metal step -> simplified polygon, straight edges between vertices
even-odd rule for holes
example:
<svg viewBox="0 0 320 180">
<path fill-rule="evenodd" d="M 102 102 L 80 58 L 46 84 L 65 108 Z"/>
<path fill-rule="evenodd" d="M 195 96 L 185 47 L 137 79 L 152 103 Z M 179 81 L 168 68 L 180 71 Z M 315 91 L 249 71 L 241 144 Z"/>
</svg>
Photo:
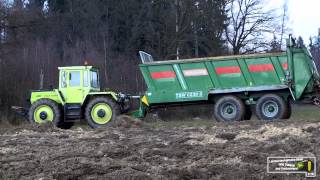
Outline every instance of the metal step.
<svg viewBox="0 0 320 180">
<path fill-rule="evenodd" d="M 65 104 L 64 109 L 64 121 L 67 122 L 73 122 L 81 119 L 81 114 L 82 110 L 81 108 L 81 104 Z"/>
</svg>

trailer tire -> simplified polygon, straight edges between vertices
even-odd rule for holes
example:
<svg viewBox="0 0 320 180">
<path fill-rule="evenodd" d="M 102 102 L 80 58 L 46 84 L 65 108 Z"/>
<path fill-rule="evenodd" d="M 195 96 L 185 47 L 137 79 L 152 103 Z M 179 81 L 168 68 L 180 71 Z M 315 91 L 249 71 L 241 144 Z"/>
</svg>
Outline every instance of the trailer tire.
<svg viewBox="0 0 320 180">
<path fill-rule="evenodd" d="M 58 104 L 52 100 L 48 99 L 40 99 L 32 104 L 30 108 L 28 113 L 28 117 L 29 121 L 33 124 L 42 124 L 50 122 L 55 126 L 58 127 L 59 124 L 61 120 L 61 111 Z"/>
<path fill-rule="evenodd" d="M 85 115 L 87 122 L 88 123 L 90 127 L 95 128 L 106 127 L 112 125 L 112 124 L 120 113 L 120 108 L 118 104 L 113 100 L 108 97 L 96 97 L 89 101 L 89 102 L 86 107 L 85 111 Z"/>
<path fill-rule="evenodd" d="M 288 106 L 283 98 L 275 94 L 267 94 L 258 99 L 258 100 L 255 108 L 258 119 L 263 120 L 272 120 L 283 119 L 287 116 L 289 115 L 288 110 Z"/>
<path fill-rule="evenodd" d="M 290 103 L 288 101 L 287 103 L 287 110 L 283 118 L 284 119 L 289 119 L 291 116 L 292 112 L 292 108 Z"/>
<path fill-rule="evenodd" d="M 220 122 L 222 121 L 227 122 L 238 121 L 243 120 L 245 113 L 246 108 L 242 100 L 235 96 L 233 96 L 229 95 L 231 96 L 226 96 L 222 97 L 215 103 L 214 108 L 214 115 L 216 120 Z"/>
</svg>

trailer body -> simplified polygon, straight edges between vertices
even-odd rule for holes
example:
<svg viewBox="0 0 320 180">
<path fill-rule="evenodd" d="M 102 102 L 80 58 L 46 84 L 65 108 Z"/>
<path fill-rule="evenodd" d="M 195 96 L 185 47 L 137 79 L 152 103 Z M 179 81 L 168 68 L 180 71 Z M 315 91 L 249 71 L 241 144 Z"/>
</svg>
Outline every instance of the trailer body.
<svg viewBox="0 0 320 180">
<path fill-rule="evenodd" d="M 311 58 L 303 48 L 290 48 L 287 52 L 266 54 L 261 54 L 237 56 L 231 56 L 181 60 L 163 61 L 141 64 L 140 68 L 148 88 L 146 94 L 149 104 L 166 103 L 190 101 L 209 100 L 209 95 L 231 93 L 269 91 L 280 90 L 286 90 L 290 93 L 289 87 L 292 88 L 292 94 L 296 100 L 302 98 L 303 94 L 312 92 L 313 83 L 312 79 L 314 72 Z M 290 87 L 290 83 L 292 83 L 292 87 Z M 289 72 L 291 77 L 288 76 Z"/>
<path fill-rule="evenodd" d="M 245 105 L 255 105 L 260 98 L 267 94 L 272 94 L 280 97 L 286 104 L 290 98 L 296 101 L 307 99 L 315 99 L 316 95 L 316 88 L 319 84 L 319 76 L 313 60 L 308 50 L 304 47 L 297 47 L 293 39 L 289 38 L 286 52 L 231 56 L 199 58 L 179 60 L 153 61 L 152 56 L 143 52 L 139 52 L 143 63 L 139 66 L 147 86 L 147 90 L 143 99 L 145 103 L 150 107 L 167 104 L 182 104 L 188 102 L 194 102 L 203 101 L 213 103 L 217 102 L 222 96 L 231 95 L 241 99 Z"/>
</svg>

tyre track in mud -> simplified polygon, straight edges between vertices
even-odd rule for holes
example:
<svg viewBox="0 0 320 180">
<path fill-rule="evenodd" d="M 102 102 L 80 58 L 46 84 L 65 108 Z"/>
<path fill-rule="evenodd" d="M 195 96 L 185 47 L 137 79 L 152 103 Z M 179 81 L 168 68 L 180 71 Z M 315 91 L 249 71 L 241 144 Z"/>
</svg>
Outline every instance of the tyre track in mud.
<svg viewBox="0 0 320 180">
<path fill-rule="evenodd" d="M 319 156 L 320 138 L 320 123 L 309 123 L 284 121 L 269 123 L 250 121 L 231 124 L 219 123 L 205 127 L 187 127 L 159 128 L 153 129 L 149 127 L 133 128 L 114 127 L 105 129 L 93 130 L 84 130 L 80 128 L 69 130 L 62 130 L 50 127 L 42 127 L 26 126 L 3 130 L 0 134 L 0 179 L 302 179 L 304 175 L 290 175 L 266 174 L 266 161 L 268 156 Z"/>
</svg>

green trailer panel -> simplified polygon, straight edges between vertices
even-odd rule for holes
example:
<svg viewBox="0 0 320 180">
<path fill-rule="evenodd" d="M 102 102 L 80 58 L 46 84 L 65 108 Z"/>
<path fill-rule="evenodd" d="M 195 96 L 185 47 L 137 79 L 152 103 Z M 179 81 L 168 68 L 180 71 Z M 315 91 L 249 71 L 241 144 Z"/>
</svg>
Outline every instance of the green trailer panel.
<svg viewBox="0 0 320 180">
<path fill-rule="evenodd" d="M 284 72 L 287 65 L 287 61 L 283 53 L 267 57 L 240 56 L 223 59 L 217 59 L 213 58 L 175 61 L 168 61 L 145 64 L 140 65 L 140 68 L 146 81 L 148 87 L 147 96 L 150 103 L 157 103 L 176 102 L 187 101 L 208 100 L 208 94 L 214 91 L 224 90 L 237 88 L 256 87 L 270 85 L 283 85 L 282 88 L 285 88 Z"/>
<path fill-rule="evenodd" d="M 191 59 L 167 61 L 147 62 L 140 64 L 140 68 L 148 88 L 146 94 L 149 104 L 180 102 L 191 101 L 208 100 L 210 94 L 230 93 L 239 92 L 278 90 L 286 89 L 288 93 L 290 88 L 295 99 L 301 98 L 308 88 L 312 91 L 312 87 L 313 67 L 309 64 L 313 61 L 307 51 L 303 48 L 293 48 L 289 47 L 287 52 L 232 56 L 214 57 Z"/>
<path fill-rule="evenodd" d="M 206 64 L 204 63 L 192 63 L 188 64 L 180 64 L 179 66 L 181 69 L 183 74 L 187 74 L 190 76 L 183 76 L 181 79 L 185 81 L 186 87 L 184 90 L 193 89 L 191 90 L 202 89 L 206 89 L 214 86 L 214 82 L 213 82 L 208 74 Z M 198 75 L 196 76 L 191 73 L 195 73 L 194 72 L 198 73 Z"/>
</svg>

